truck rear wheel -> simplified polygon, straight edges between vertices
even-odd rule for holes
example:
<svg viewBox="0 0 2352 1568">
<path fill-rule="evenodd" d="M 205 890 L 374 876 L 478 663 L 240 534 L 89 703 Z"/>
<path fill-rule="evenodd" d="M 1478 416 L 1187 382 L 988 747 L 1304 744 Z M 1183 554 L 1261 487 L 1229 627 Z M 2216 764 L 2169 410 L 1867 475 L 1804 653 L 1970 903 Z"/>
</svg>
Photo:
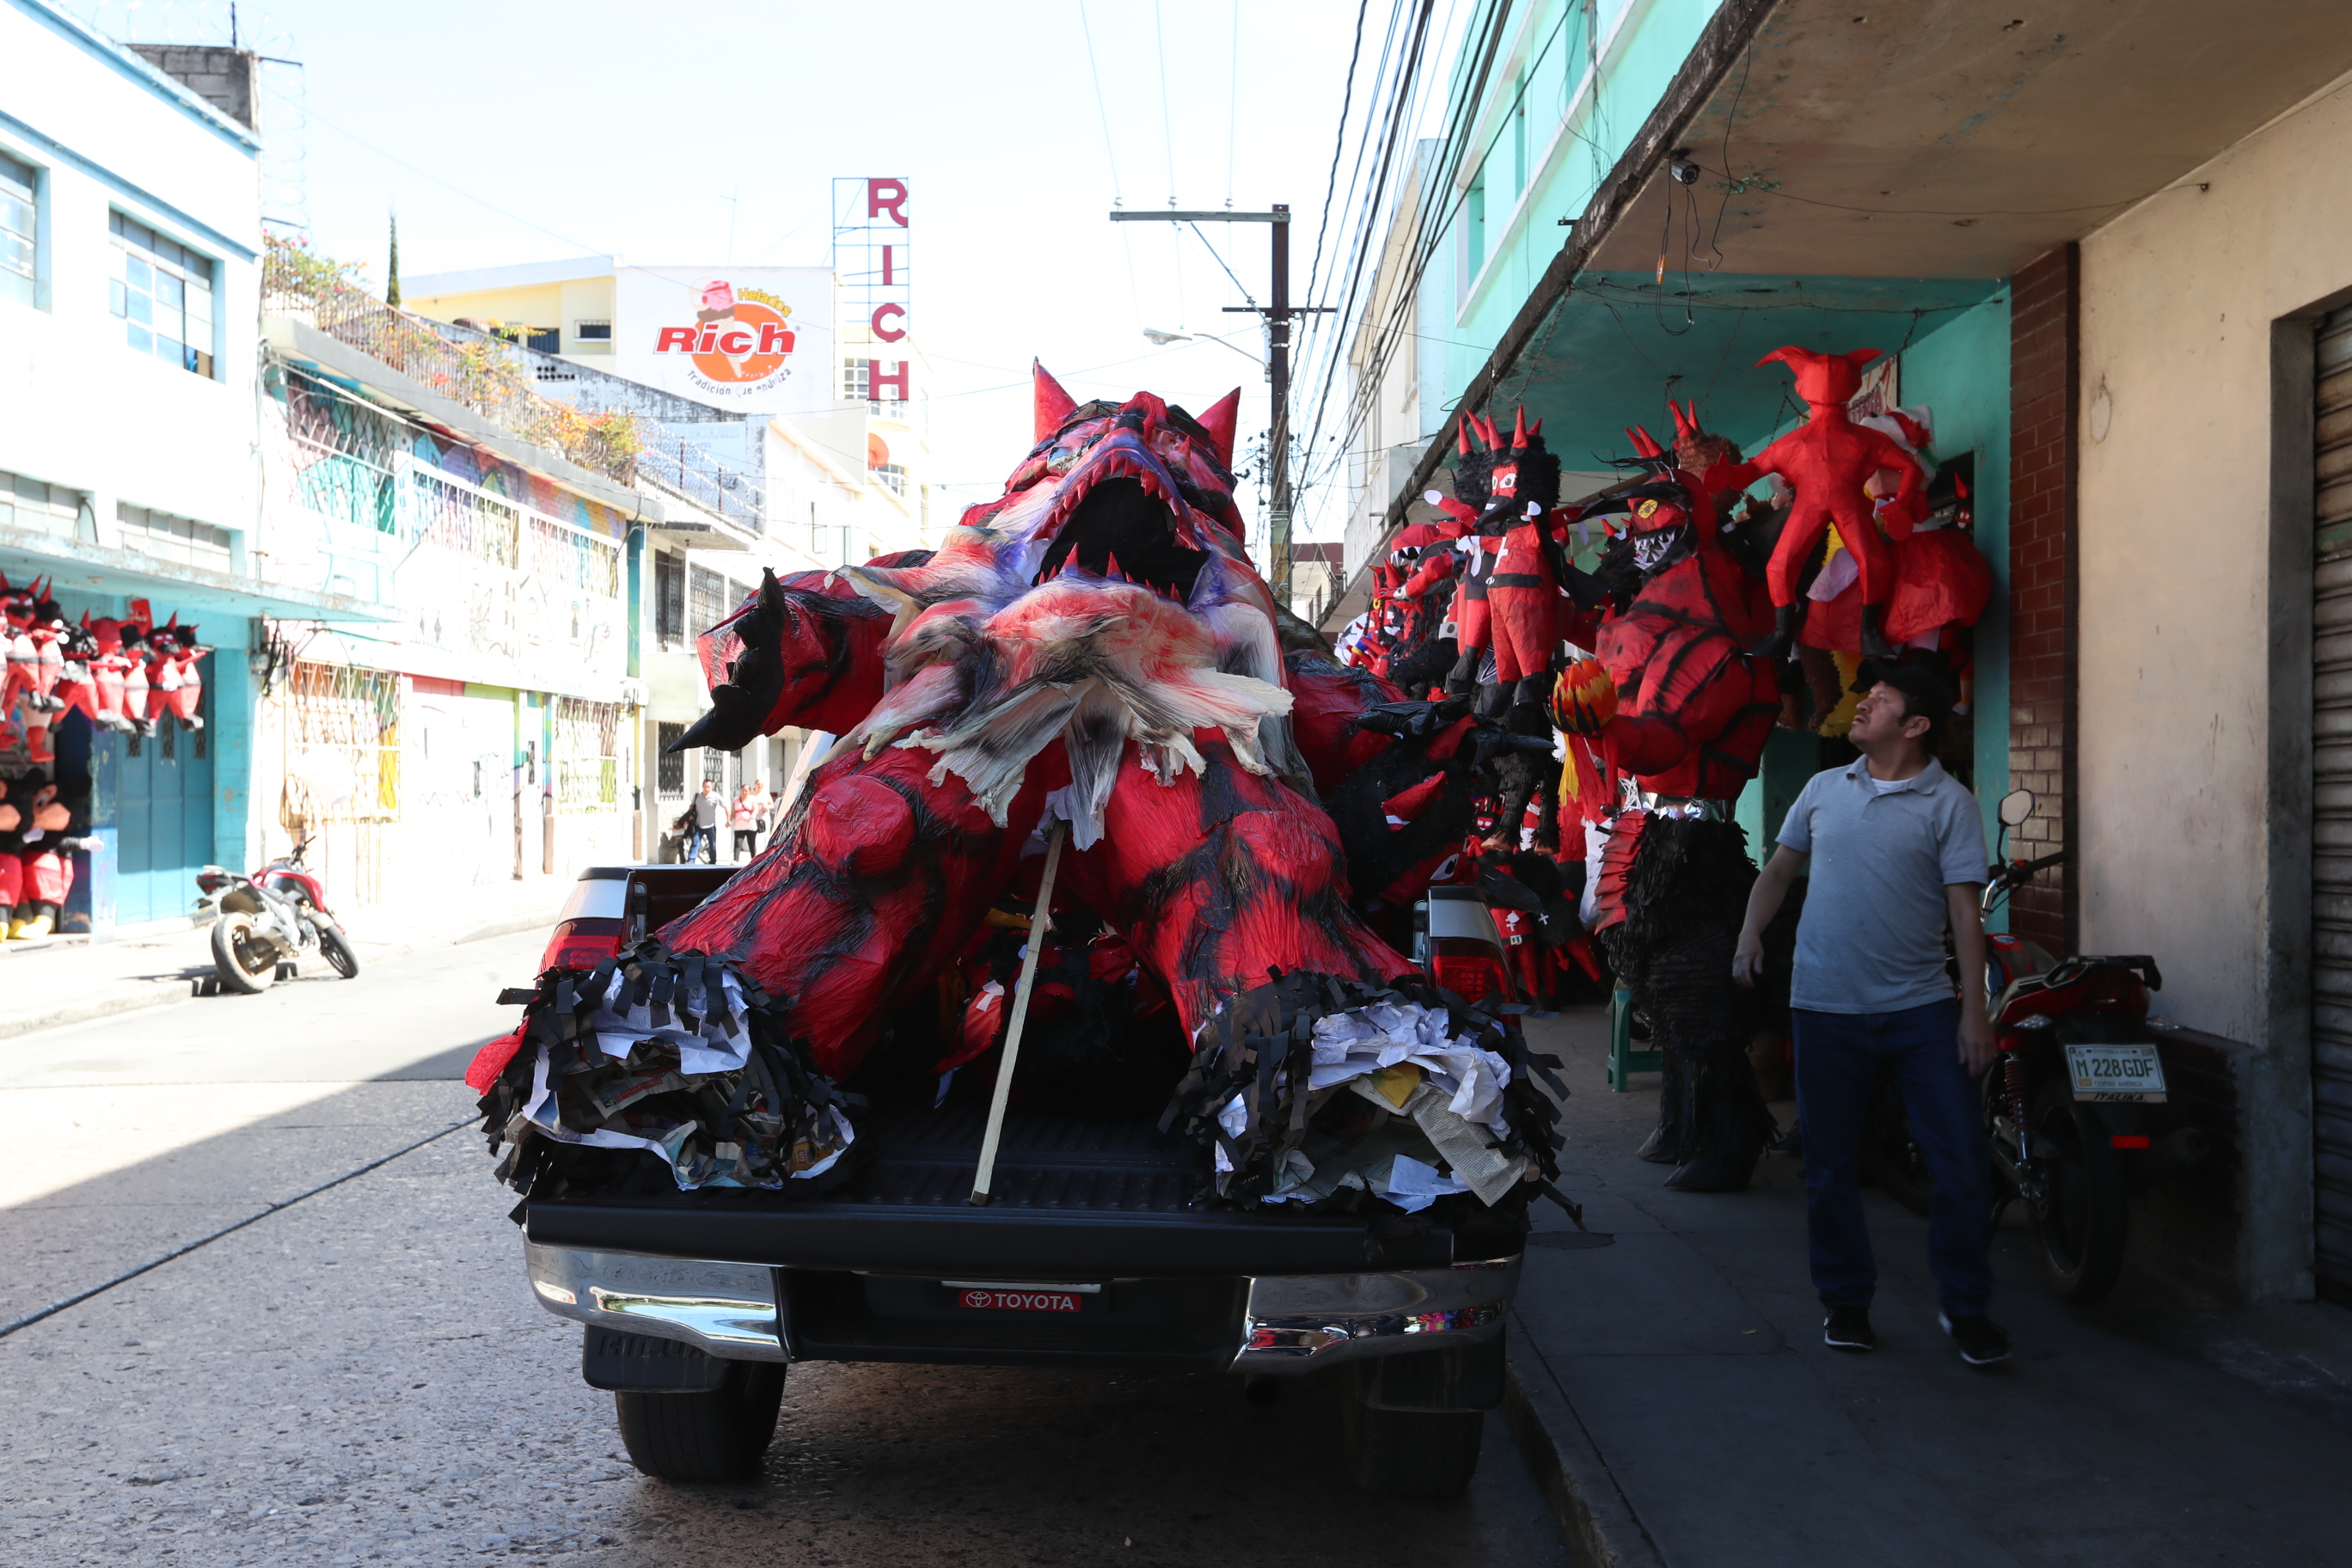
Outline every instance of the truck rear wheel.
<svg viewBox="0 0 2352 1568">
<path fill-rule="evenodd" d="M 1456 1498 L 1466 1489 L 1478 1461 L 1486 1417 L 1481 1411 L 1424 1411 L 1374 1408 L 1349 1395 L 1342 1405 L 1343 1450 L 1351 1479 L 1360 1490 L 1371 1496 L 1442 1499 Z"/>
<path fill-rule="evenodd" d="M 620 1433 L 633 1466 L 645 1474 L 673 1481 L 710 1482 L 745 1479 L 756 1475 L 775 1430 L 786 1368 L 776 1363 L 733 1362 L 719 1389 L 691 1393 L 615 1393 L 614 1398 Z"/>
</svg>

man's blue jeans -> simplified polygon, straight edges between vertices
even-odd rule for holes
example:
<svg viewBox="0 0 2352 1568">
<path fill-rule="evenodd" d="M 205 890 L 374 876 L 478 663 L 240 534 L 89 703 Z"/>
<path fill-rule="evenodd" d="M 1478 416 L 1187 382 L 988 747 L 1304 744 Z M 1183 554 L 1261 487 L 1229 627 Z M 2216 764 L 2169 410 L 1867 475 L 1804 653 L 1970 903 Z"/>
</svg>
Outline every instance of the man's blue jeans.
<svg viewBox="0 0 2352 1568">
<path fill-rule="evenodd" d="M 1811 1277 L 1825 1306 L 1869 1306 L 1877 1273 L 1858 1194 L 1858 1163 L 1866 1109 L 1882 1071 L 1891 1068 L 1897 1078 L 1912 1132 L 1935 1183 L 1929 1223 L 1929 1256 L 1943 1310 L 1954 1316 L 1981 1314 L 1990 1297 L 1990 1169 L 1977 1085 L 1958 1060 L 1958 1002 L 1954 999 L 1887 1014 L 1841 1014 L 1792 1008 L 1796 1083 L 1807 1191 Z"/>
<path fill-rule="evenodd" d="M 687 863 L 716 864 L 716 826 L 697 826 L 691 830 Z"/>
</svg>

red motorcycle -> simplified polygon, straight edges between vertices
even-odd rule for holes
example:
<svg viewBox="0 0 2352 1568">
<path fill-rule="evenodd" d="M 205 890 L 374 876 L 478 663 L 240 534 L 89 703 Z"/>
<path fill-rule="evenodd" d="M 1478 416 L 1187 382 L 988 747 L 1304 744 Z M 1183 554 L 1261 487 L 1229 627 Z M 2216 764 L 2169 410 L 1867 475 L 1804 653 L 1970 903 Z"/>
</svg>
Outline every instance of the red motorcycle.
<svg viewBox="0 0 2352 1568">
<path fill-rule="evenodd" d="M 196 878 L 204 906 L 216 910 L 211 942 L 217 978 L 201 988 L 211 994 L 223 987 L 240 994 L 258 994 L 278 978 L 290 977 L 299 952 L 316 947 L 343 979 L 355 978 L 360 969 L 358 957 L 327 906 L 320 879 L 303 867 L 307 839 L 250 876 L 237 875 L 217 866 L 205 866 Z"/>
<path fill-rule="evenodd" d="M 1988 933 L 1985 987 L 1999 1059 L 1983 1079 L 1984 1118 L 1996 1181 L 1995 1224 L 2011 1203 L 2023 1201 L 2035 1227 L 2040 1268 L 2050 1289 L 2066 1301 L 2088 1305 L 2106 1297 L 2117 1279 L 2126 1251 L 2129 1198 L 2159 1177 L 2206 1158 L 2210 1143 L 2202 1130 L 2182 1125 L 2172 1107 L 2148 1010 L 2150 994 L 2163 985 L 2159 967 L 2150 955 L 2076 955 L 2054 962 L 2039 945 L 2012 933 Z M 1891 1083 L 1874 1102 L 1864 1155 L 1869 1175 L 1905 1205 L 1926 1214 L 1931 1188 Z M 2034 860 L 1995 860 L 1979 906 L 1988 918 L 2038 873 L 2065 860 L 2063 850 Z M 2019 789 L 2001 800 L 2000 856 L 2008 832 L 2030 817 L 2036 803 L 2032 792 Z"/>
</svg>

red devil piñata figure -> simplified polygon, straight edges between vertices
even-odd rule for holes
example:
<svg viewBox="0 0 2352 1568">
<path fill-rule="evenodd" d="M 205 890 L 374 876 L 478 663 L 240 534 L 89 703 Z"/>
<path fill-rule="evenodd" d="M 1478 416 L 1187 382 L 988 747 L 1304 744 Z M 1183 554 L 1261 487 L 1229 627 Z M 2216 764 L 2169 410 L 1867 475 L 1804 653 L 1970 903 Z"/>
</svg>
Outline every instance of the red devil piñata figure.
<svg viewBox="0 0 2352 1568">
<path fill-rule="evenodd" d="M 1152 395 L 1079 404 L 1037 370 L 1034 440 L 997 500 L 970 509 L 940 549 L 843 568 L 832 584 L 764 579 L 755 597 L 703 640 L 715 706 L 680 743 L 733 749 L 789 724 L 839 732 L 765 853 L 656 940 L 592 973 L 550 971 L 524 1028 L 476 1065 L 503 1178 L 531 1191 L 658 1176 L 663 1184 L 809 1190 L 855 1153 L 857 1122 L 834 1086 L 882 1068 L 885 1022 L 912 1010 L 934 1016 L 1012 909 L 1023 910 L 1054 854 L 1054 952 L 1073 1005 L 1136 972 L 1117 1007 L 1174 1017 L 1181 1077 L 1165 1116 L 1201 1142 L 1205 1185 L 1217 1202 L 1359 1202 L 1383 1197 L 1411 1162 L 1371 1159 L 1366 1127 L 1404 1142 L 1449 1202 L 1523 1205 L 1549 1169 L 1549 1113 L 1514 1033 L 1425 985 L 1357 910 L 1340 831 L 1318 799 L 1317 775 L 1344 780 L 1362 753 L 1389 754 L 1342 716 L 1391 694 L 1370 672 L 1286 663 L 1274 601 L 1246 556 L 1230 468 L 1238 392 L 1196 417 Z M 1424 1089 L 1383 1101 L 1298 1098 L 1382 1067 L 1410 1059 Z M 963 1056 L 983 1018 L 922 1047 L 929 1068 Z M 1317 690 L 1317 724 L 1292 721 L 1306 685 Z"/>
<path fill-rule="evenodd" d="M 1884 616 L 1895 586 L 1892 562 L 1874 520 L 1874 505 L 1864 488 L 1881 468 L 1893 468 L 1903 477 L 1892 507 L 1908 522 L 1918 518 L 1926 478 L 1910 451 L 1882 432 L 1854 423 L 1847 407 L 1860 387 L 1860 369 L 1881 353 L 1868 349 L 1831 355 L 1792 345 L 1778 349 L 1757 363 L 1786 363 L 1795 371 L 1797 394 L 1809 405 L 1808 423 L 1777 440 L 1748 463 L 1722 467 L 1706 477 L 1713 489 L 1741 489 L 1767 474 L 1779 474 L 1795 488 L 1794 501 L 1769 562 L 1768 585 L 1776 617 L 1773 632 L 1753 650 L 1774 659 L 1788 655 L 1804 618 L 1800 580 L 1832 523 L 1859 568 L 1862 600 L 1860 642 L 1863 654 L 1884 658 L 1894 653 L 1885 636 Z"/>
</svg>

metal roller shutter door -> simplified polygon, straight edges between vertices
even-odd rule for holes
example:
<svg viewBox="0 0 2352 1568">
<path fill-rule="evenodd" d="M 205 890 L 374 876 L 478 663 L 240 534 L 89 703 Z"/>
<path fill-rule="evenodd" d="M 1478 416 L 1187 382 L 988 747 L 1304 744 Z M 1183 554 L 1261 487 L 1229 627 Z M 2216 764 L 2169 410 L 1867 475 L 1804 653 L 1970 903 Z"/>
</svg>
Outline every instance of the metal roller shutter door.
<svg viewBox="0 0 2352 1568">
<path fill-rule="evenodd" d="M 2315 554 L 2314 763 L 2314 1087 L 2316 1268 L 2323 1289 L 2340 1300 L 2352 1300 L 2352 307 L 2325 317 L 2317 329 L 2315 392 Z"/>
</svg>

